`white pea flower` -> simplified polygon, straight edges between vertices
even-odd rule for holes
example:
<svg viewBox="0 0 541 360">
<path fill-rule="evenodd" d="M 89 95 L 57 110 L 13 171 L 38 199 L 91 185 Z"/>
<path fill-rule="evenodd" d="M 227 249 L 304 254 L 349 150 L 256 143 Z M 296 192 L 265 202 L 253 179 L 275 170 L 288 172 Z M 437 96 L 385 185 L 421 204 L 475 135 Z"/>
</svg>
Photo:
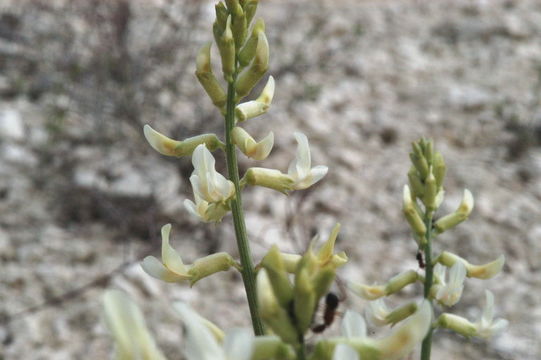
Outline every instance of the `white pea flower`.
<svg viewBox="0 0 541 360">
<path fill-rule="evenodd" d="M 365 311 L 367 319 L 371 325 L 376 326 L 382 326 L 388 324 L 387 317 L 391 312 L 385 303 L 384 298 L 380 298 L 369 302 L 368 306 Z"/>
<path fill-rule="evenodd" d="M 119 290 L 108 290 L 105 294 L 103 300 L 106 321 L 115 341 L 115 354 L 114 359 L 119 360 L 165 360 L 165 357 L 157 347 L 153 338 L 146 326 L 144 318 L 138 306 L 123 292 Z"/>
<path fill-rule="evenodd" d="M 482 338 L 487 339 L 500 333 L 508 326 L 508 321 L 504 319 L 496 319 L 494 322 L 494 297 L 491 291 L 487 290 L 485 291 L 486 299 L 486 303 L 481 318 L 475 324 L 477 332 L 477 336 Z"/>
<path fill-rule="evenodd" d="M 449 274 L 449 281 L 447 284 L 445 280 L 446 271 L 446 267 L 439 264 L 435 265 L 434 272 L 440 283 L 434 286 L 436 292 L 435 297 L 438 302 L 446 306 L 453 306 L 460 300 L 464 286 L 464 281 L 466 277 L 466 268 L 462 262 L 458 261 L 451 267 Z"/>
<path fill-rule="evenodd" d="M 226 202 L 228 200 L 235 194 L 234 184 L 215 170 L 215 159 L 203 143 L 196 147 L 193 153 L 192 160 L 194 171 L 190 179 L 193 188 L 194 194 L 201 199 L 210 203 Z"/>
<path fill-rule="evenodd" d="M 204 319 L 185 303 L 178 302 L 174 304 L 174 308 L 181 317 L 184 323 L 186 331 L 184 356 L 188 359 L 193 360 L 249 360 L 252 355 L 254 347 L 254 337 L 251 331 L 244 329 L 234 329 L 226 334 L 222 344 L 213 333 Z"/>
<path fill-rule="evenodd" d="M 321 165 L 311 168 L 311 158 L 309 145 L 307 137 L 303 134 L 297 131 L 294 135 L 298 143 L 296 158 L 290 163 L 288 170 L 288 174 L 294 181 L 293 189 L 298 190 L 306 189 L 320 180 L 325 176 L 328 171 L 328 167 Z"/>
</svg>

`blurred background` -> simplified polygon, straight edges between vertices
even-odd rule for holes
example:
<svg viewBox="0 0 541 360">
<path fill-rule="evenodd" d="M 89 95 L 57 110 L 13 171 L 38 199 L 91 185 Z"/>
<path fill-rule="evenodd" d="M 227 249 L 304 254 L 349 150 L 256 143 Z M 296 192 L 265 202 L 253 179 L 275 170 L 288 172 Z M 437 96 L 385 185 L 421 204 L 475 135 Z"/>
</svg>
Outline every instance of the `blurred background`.
<svg viewBox="0 0 541 360">
<path fill-rule="evenodd" d="M 535 0 L 455 1 L 262 0 L 257 15 L 265 19 L 271 51 L 270 73 L 276 78 L 276 95 L 269 113 L 245 125 L 258 140 L 272 130 L 276 140 L 271 157 L 257 165 L 285 170 L 295 151 L 294 131 L 304 131 L 311 141 L 313 165 L 329 165 L 329 175 L 315 187 L 288 197 L 263 189 L 248 189 L 244 196 L 248 228 L 256 260 L 275 242 L 285 251 L 301 252 L 316 232 L 326 237 L 337 220 L 343 225 L 337 248 L 347 251 L 351 262 L 339 273 L 342 279 L 370 283 L 385 280 L 402 270 L 417 269 L 416 247 L 401 213 L 401 194 L 409 164 L 409 144 L 421 136 L 431 137 L 447 161 L 446 199 L 440 214 L 455 210 L 466 187 L 473 193 L 477 203 L 470 220 L 440 237 L 435 250 L 449 249 L 477 264 L 489 262 L 504 253 L 507 260 L 503 273 L 490 281 L 468 280 L 462 300 L 452 311 L 475 320 L 480 314 L 486 287 L 496 294 L 496 314 L 511 321 L 507 332 L 490 342 L 469 340 L 441 330 L 435 336 L 433 359 L 541 359 L 541 2 Z M 231 271 L 203 280 L 194 287 L 164 284 L 145 275 L 138 264 L 142 257 L 160 252 L 159 227 L 172 222 L 172 244 L 188 262 L 217 250 L 236 254 L 231 216 L 218 225 L 201 224 L 184 211 L 182 201 L 193 196 L 188 180 L 192 170 L 190 158 L 169 159 L 153 151 L 141 135 L 145 123 L 178 140 L 204 132 L 222 133 L 223 122 L 194 77 L 196 49 L 212 39 L 211 26 L 214 19 L 214 2 L 179 0 L 32 0 L 4 0 L 0 6 L 0 359 L 107 359 L 113 347 L 103 320 L 101 298 L 106 287 L 125 289 L 141 306 L 159 344 L 170 359 L 181 359 L 181 323 L 169 305 L 176 300 L 186 301 L 222 327 L 250 326 L 239 275 Z M 421 288 L 415 285 L 392 298 L 391 306 L 422 295 Z M 366 304 L 350 293 L 340 307 L 363 311 Z M 225 173 L 225 161 L 216 153 L 218 169 Z M 241 158 L 241 172 L 256 163 Z"/>
</svg>

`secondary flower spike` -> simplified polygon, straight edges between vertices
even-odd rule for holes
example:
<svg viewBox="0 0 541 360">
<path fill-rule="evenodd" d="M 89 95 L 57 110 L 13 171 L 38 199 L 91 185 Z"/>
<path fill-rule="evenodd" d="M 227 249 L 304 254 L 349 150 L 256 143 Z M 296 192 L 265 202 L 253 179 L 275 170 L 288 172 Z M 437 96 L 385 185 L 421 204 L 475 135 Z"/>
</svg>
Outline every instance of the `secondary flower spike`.
<svg viewBox="0 0 541 360">
<path fill-rule="evenodd" d="M 294 135 L 298 143 L 296 158 L 290 163 L 288 170 L 288 174 L 294 181 L 293 189 L 298 190 L 306 189 L 320 180 L 328 173 L 328 167 L 321 165 L 311 168 L 311 157 L 308 139 L 303 133 L 297 132 Z"/>
</svg>

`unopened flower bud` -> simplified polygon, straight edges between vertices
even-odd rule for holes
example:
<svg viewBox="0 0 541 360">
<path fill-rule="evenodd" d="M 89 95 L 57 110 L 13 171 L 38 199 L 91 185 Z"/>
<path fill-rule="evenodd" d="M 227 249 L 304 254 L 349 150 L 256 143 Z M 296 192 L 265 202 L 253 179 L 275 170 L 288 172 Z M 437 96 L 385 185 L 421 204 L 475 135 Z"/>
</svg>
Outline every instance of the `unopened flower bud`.
<svg viewBox="0 0 541 360">
<path fill-rule="evenodd" d="M 306 268 L 301 268 L 296 274 L 295 278 L 294 297 L 294 310 L 297 328 L 302 335 L 311 325 L 318 299 L 308 272 Z"/>
<path fill-rule="evenodd" d="M 235 70 L 235 42 L 232 31 L 231 26 L 231 14 L 227 19 L 225 31 L 224 31 L 220 42 L 218 45 L 222 61 L 222 70 L 224 75 L 224 79 L 228 82 L 233 82 L 233 73 Z"/>
<path fill-rule="evenodd" d="M 412 143 L 413 152 L 410 153 L 410 159 L 413 164 L 419 173 L 421 178 L 423 180 L 427 177 L 429 169 L 429 165 L 426 159 L 419 143 Z"/>
<path fill-rule="evenodd" d="M 409 171 L 408 174 L 409 185 L 410 185 L 412 194 L 412 198 L 413 200 L 416 196 L 418 198 L 422 198 L 424 194 L 425 188 L 419 176 L 418 172 L 414 166 L 412 166 Z"/>
<path fill-rule="evenodd" d="M 273 245 L 266 255 L 262 258 L 261 265 L 266 271 L 268 277 L 273 289 L 275 296 L 282 307 L 287 308 L 287 307 L 293 298 L 293 288 L 291 282 L 289 281 L 288 274 L 285 269 L 285 267 L 281 257 L 281 253 L 276 245 Z"/>
<path fill-rule="evenodd" d="M 243 183 L 254 186 L 261 186 L 269 188 L 276 190 L 285 194 L 289 191 L 293 190 L 294 180 L 289 176 L 280 172 L 279 170 L 255 167 L 248 169 L 242 180 Z"/>
<path fill-rule="evenodd" d="M 282 307 L 280 305 L 275 295 L 268 275 L 265 269 L 261 269 L 257 276 L 257 296 L 260 315 L 263 320 L 272 330 L 276 334 L 285 342 L 294 345 L 298 343 L 298 336 L 296 328 L 291 322 L 288 312 Z"/>
<path fill-rule="evenodd" d="M 225 30 L 228 14 L 228 12 L 223 2 L 219 2 L 215 5 L 216 21 L 221 28 L 222 32 Z"/>
<path fill-rule="evenodd" d="M 215 134 L 203 134 L 180 141 L 174 140 L 158 132 L 148 125 L 144 125 L 144 135 L 149 144 L 157 151 L 163 155 L 180 157 L 181 156 L 191 156 L 197 146 L 204 143 L 208 149 L 212 151 L 216 150 L 222 144 Z"/>
<path fill-rule="evenodd" d="M 428 212 L 432 213 L 436 210 L 437 206 L 436 205 L 436 199 L 438 191 L 437 186 L 436 179 L 432 172 L 432 168 L 430 168 L 429 173 L 425 181 L 425 189 L 423 198 L 423 202 Z"/>
<path fill-rule="evenodd" d="M 438 189 L 442 188 L 446 172 L 446 166 L 442 155 L 439 151 L 434 154 L 433 163 L 433 172 L 436 179 L 436 182 Z"/>
<path fill-rule="evenodd" d="M 255 55 L 257 47 L 258 41 L 258 37 L 260 32 L 264 32 L 265 26 L 263 19 L 259 18 L 254 25 L 250 36 L 240 51 L 238 57 L 239 62 L 241 67 L 245 67 L 251 62 Z"/>
<path fill-rule="evenodd" d="M 225 93 L 212 71 L 210 51 L 211 43 L 209 42 L 200 49 L 196 59 L 196 76 L 199 81 L 215 106 L 222 108 L 226 102 L 226 95 Z"/>
<path fill-rule="evenodd" d="M 255 100 L 250 101 L 237 105 L 235 112 L 236 117 L 237 121 L 242 122 L 249 119 L 253 118 L 266 113 L 269 108 L 272 101 L 274 95 L 275 85 L 274 79 L 271 75 L 268 81 L 262 92 L 259 97 Z"/>
<path fill-rule="evenodd" d="M 264 32 L 262 31 L 258 33 L 258 38 L 255 56 L 251 64 L 240 73 L 238 77 L 236 89 L 237 95 L 239 99 L 248 95 L 253 88 L 259 81 L 261 79 L 268 69 L 269 59 L 269 47 L 267 39 Z"/>
<path fill-rule="evenodd" d="M 407 304 L 397 308 L 389 313 L 386 317 L 386 320 L 387 324 L 390 324 L 394 326 L 395 324 L 407 318 L 413 314 L 417 311 L 418 307 L 417 303 L 413 302 L 408 304 Z"/>
<path fill-rule="evenodd" d="M 237 5 L 234 10 L 233 14 L 232 23 L 232 27 L 231 27 L 233 35 L 235 42 L 236 49 L 240 49 L 244 42 L 246 38 L 247 30 L 247 23 L 244 11 L 240 5 Z"/>
<path fill-rule="evenodd" d="M 247 25 L 249 25 L 251 22 L 255 14 L 259 0 L 248 0 L 243 7 L 245 13 Z"/>
<path fill-rule="evenodd" d="M 423 221 L 420 215 L 414 205 L 412 199 L 410 190 L 407 184 L 406 186 L 405 184 L 403 192 L 403 212 L 405 217 L 414 233 L 421 239 L 421 242 L 426 241 L 426 239 L 424 239 L 426 231 L 426 226 Z"/>
<path fill-rule="evenodd" d="M 435 228 L 438 233 L 441 233 L 447 230 L 456 226 L 467 219 L 473 209 L 474 205 L 474 200 L 471 192 L 465 188 L 463 198 L 457 210 L 456 211 L 441 218 L 436 221 L 434 225 Z"/>
<path fill-rule="evenodd" d="M 437 326 L 442 328 L 446 328 L 454 331 L 466 337 L 470 337 L 475 336 L 477 331 L 475 325 L 466 319 L 460 316 L 448 313 L 444 313 L 439 316 L 437 322 Z"/>
<path fill-rule="evenodd" d="M 250 360 L 265 360 L 271 358 L 275 359 L 292 360 L 296 359 L 295 353 L 291 347 L 281 341 L 279 337 L 275 336 L 256 336 L 253 342 L 253 352 Z"/>
</svg>

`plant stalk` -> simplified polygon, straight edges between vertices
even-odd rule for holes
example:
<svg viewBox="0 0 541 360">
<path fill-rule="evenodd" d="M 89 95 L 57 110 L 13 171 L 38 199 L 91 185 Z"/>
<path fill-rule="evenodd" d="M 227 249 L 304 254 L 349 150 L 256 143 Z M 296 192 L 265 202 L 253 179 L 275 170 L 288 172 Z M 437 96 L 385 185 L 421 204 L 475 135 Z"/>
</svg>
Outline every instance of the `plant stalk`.
<svg viewBox="0 0 541 360">
<path fill-rule="evenodd" d="M 426 244 L 424 248 L 425 264 L 425 273 L 424 294 L 424 298 L 428 300 L 432 307 L 432 302 L 430 298 L 430 291 L 433 284 L 433 274 L 432 251 L 432 223 L 433 217 L 432 213 L 425 214 L 426 235 Z M 422 343 L 421 360 L 430 360 L 432 339 L 433 328 L 431 326 Z"/>
<path fill-rule="evenodd" d="M 232 181 L 235 187 L 235 196 L 231 201 L 231 207 L 238 249 L 242 267 L 241 273 L 247 297 L 254 332 L 256 336 L 260 335 L 264 335 L 263 325 L 258 311 L 257 302 L 255 274 L 254 267 L 247 235 L 245 221 L 242 206 L 242 202 L 237 159 L 235 146 L 232 142 L 231 132 L 235 124 L 234 118 L 235 102 L 235 85 L 236 77 L 235 75 L 233 81 L 228 83 L 225 122 L 226 152 L 227 164 L 229 180 Z"/>
</svg>

